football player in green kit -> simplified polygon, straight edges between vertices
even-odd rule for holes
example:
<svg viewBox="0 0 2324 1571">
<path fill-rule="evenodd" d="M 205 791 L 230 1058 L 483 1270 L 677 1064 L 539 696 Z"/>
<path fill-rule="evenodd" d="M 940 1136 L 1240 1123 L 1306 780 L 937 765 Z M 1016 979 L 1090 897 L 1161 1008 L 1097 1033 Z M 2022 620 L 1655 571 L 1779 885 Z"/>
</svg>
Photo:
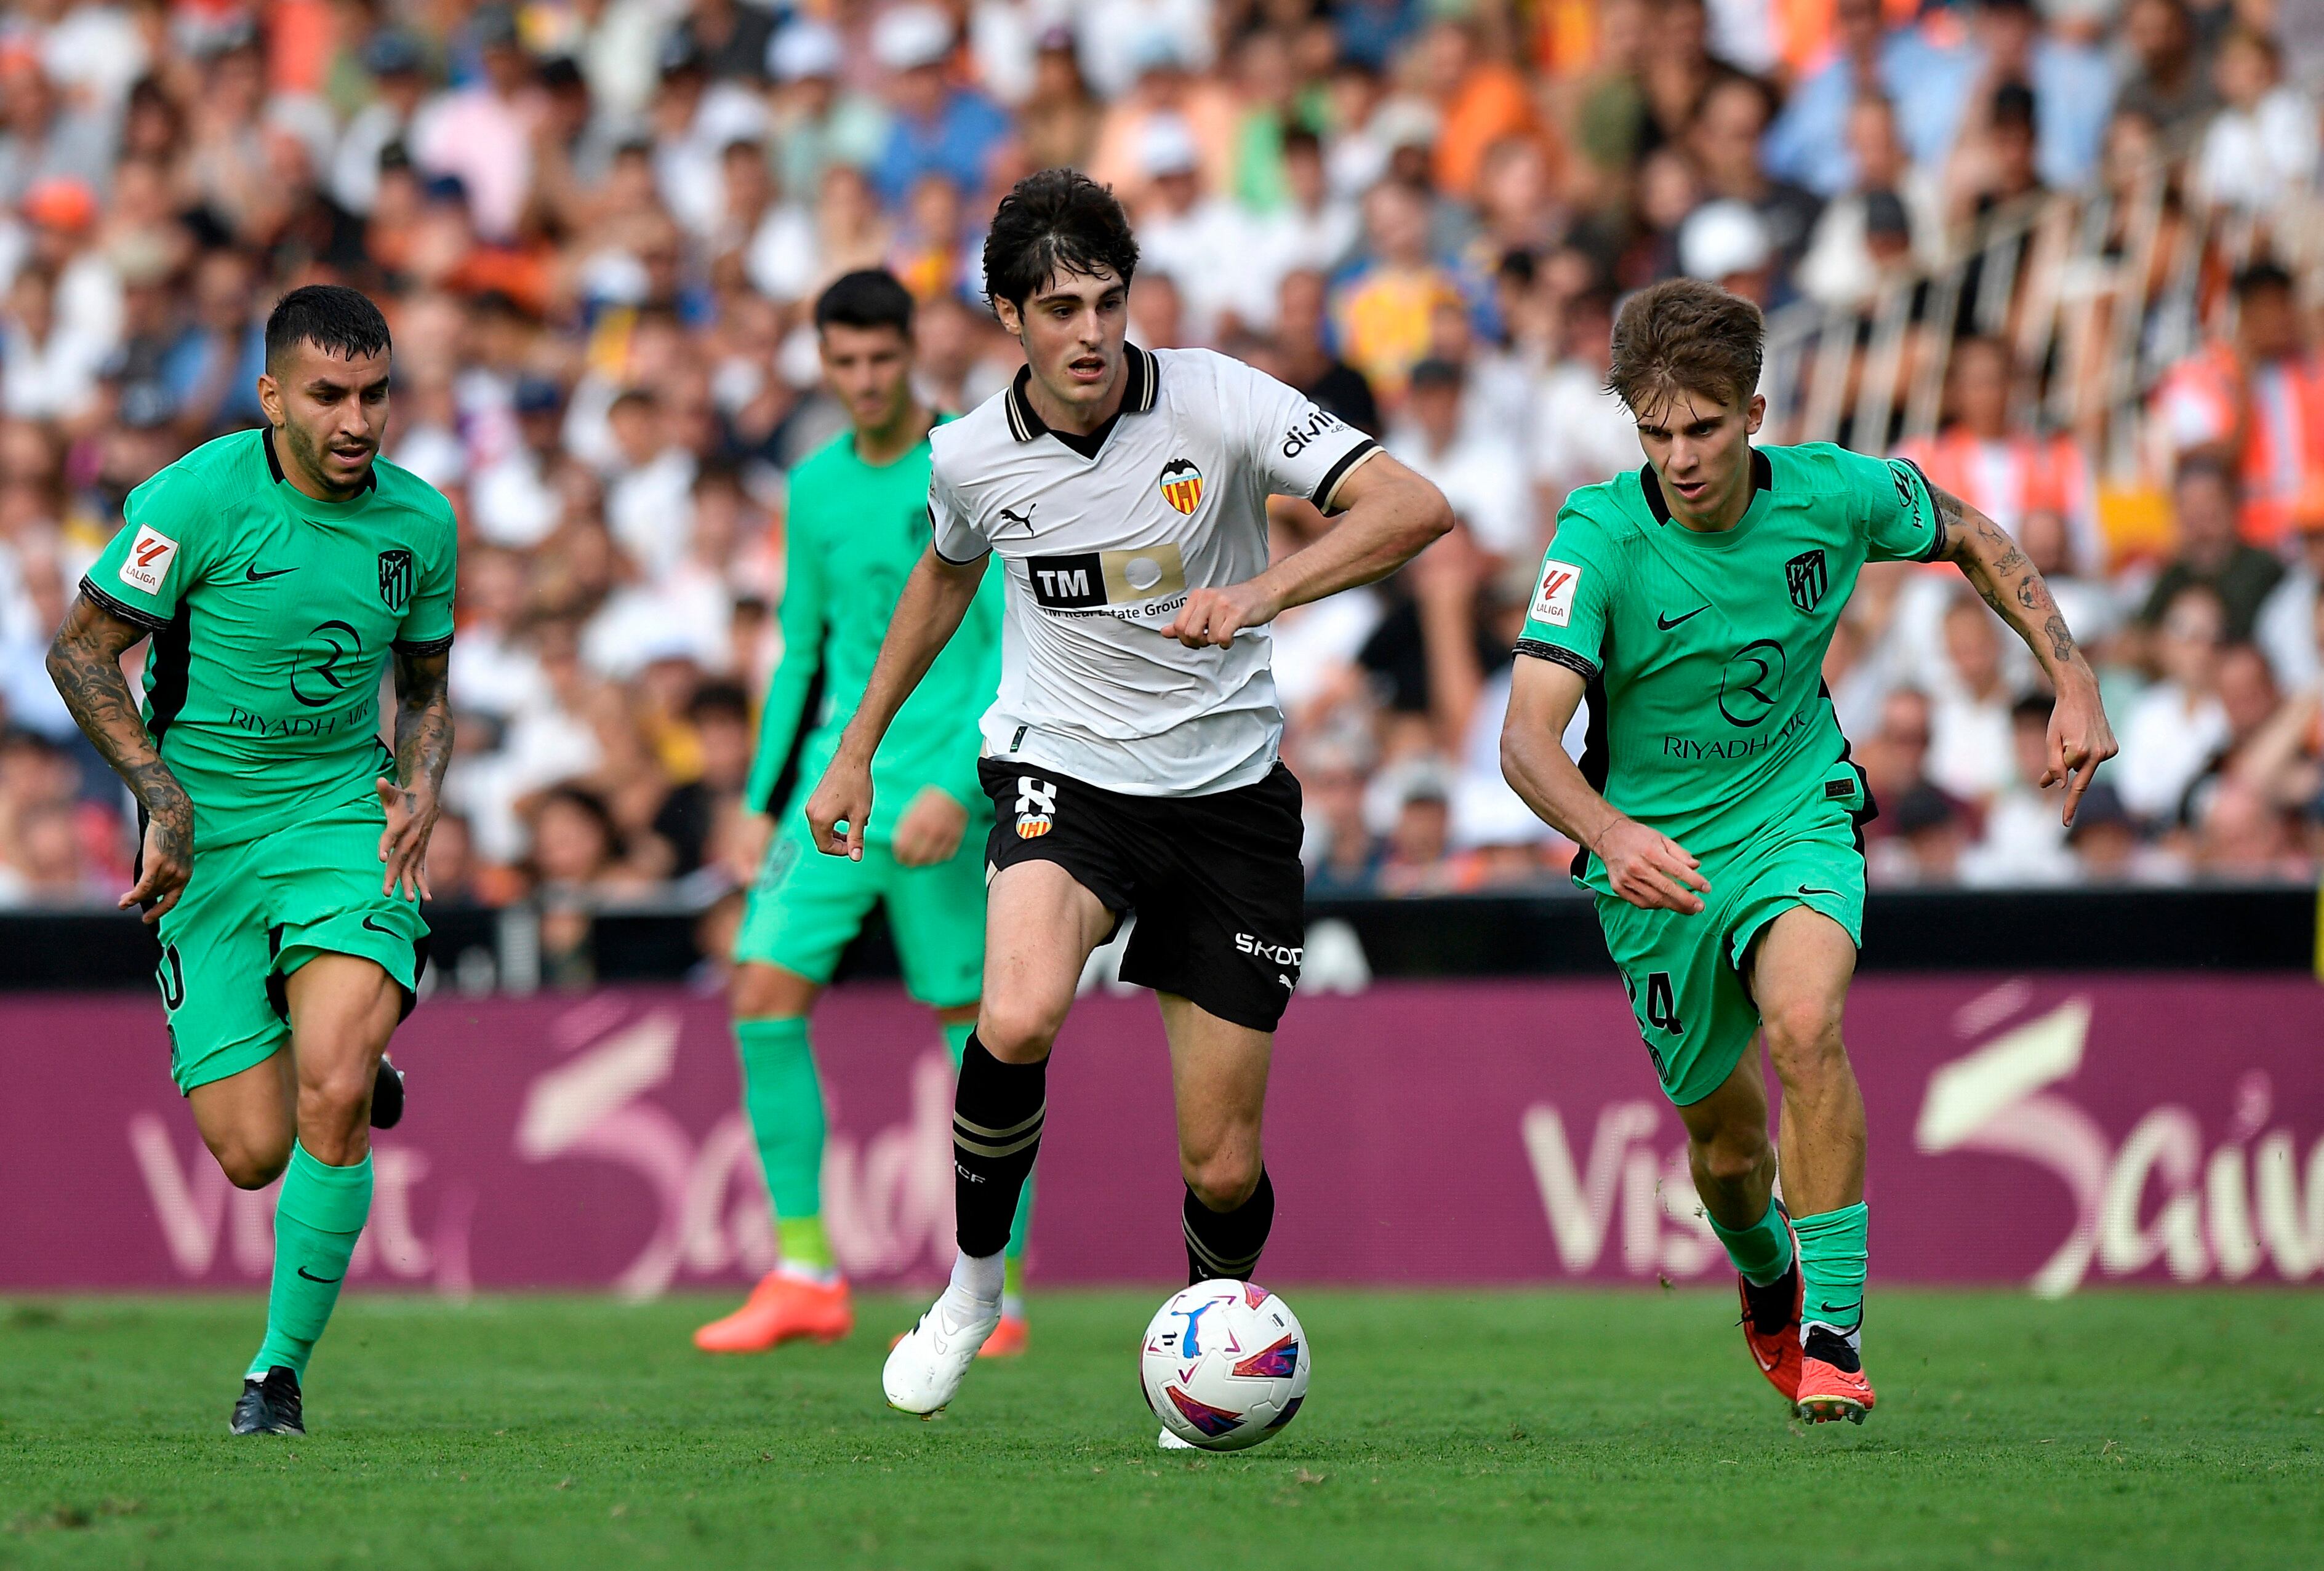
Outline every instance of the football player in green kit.
<svg viewBox="0 0 2324 1571">
<path fill-rule="evenodd" d="M 426 851 L 453 739 L 446 676 L 453 629 L 456 528 L 451 508 L 429 484 L 376 456 L 389 415 L 390 335 L 378 308 L 353 289 L 310 285 L 283 296 L 268 319 L 259 395 L 269 426 L 213 440 L 152 477 L 126 499 L 124 525 L 89 571 L 49 655 L 49 669 L 78 725 L 133 790 L 143 825 L 137 883 L 121 898 L 156 927 L 175 1078 L 208 1146 L 235 1185 L 257 1190 L 281 1177 L 266 1331 L 232 1413 L 233 1433 L 303 1433 L 301 1381 L 367 1217 L 374 1185 L 368 1131 L 400 1114 L 402 1086 L 383 1052 L 413 1000 L 425 949 Z M 397 699 L 392 752 L 381 742 L 378 692 L 392 660 Z M 124 651 L 150 638 L 140 704 L 119 668 Z"/>
<path fill-rule="evenodd" d="M 1590 890 L 1652 1062 L 1688 1131 L 1691 1168 L 1708 1217 L 1738 1271 L 1746 1339 L 1762 1371 L 1806 1420 L 1861 1420 L 1876 1401 L 1859 1350 L 1867 1265 L 1865 1111 L 1840 1033 L 1860 932 L 1865 876 L 1858 826 L 1875 811 L 1819 675 L 1836 621 L 1867 562 L 1950 560 L 2030 648 L 2055 690 L 2043 787 L 2063 782 L 2066 823 L 2099 764 L 2116 751 L 2095 680 L 2039 574 L 2002 529 L 1900 460 L 1885 462 L 1823 444 L 1757 449 L 1763 327 L 1757 308 L 1710 284 L 1679 279 L 1646 289 L 1625 304 L 1614 330 L 1610 385 L 1635 416 L 1646 465 L 1571 495 L 1561 512 L 1523 634 L 1502 744 L 1505 775 L 1537 813 L 1582 847 L 1574 875 Z M 1779 1141 L 1770 1141 L 1757 1034 L 1782 1089 Z M 1579 767 L 1561 749 L 1561 733 L 1586 694 L 1588 745 Z"/>
<path fill-rule="evenodd" d="M 816 300 L 815 317 L 825 382 L 847 410 L 851 428 L 802 462 L 790 474 L 782 659 L 770 683 L 745 807 L 771 817 L 771 834 L 735 945 L 732 997 L 745 1100 L 778 1227 L 779 1260 L 739 1309 L 698 1329 L 695 1343 L 707 1352 L 758 1352 L 793 1339 L 837 1340 L 852 1330 L 853 1309 L 822 1224 L 819 1183 L 825 1120 L 807 1017 L 874 903 L 883 901 L 908 990 L 936 1011 L 956 1063 L 976 1019 L 984 954 L 984 848 L 991 806 L 978 780 L 979 721 L 999 685 L 1001 587 L 996 578 L 976 599 L 963 627 L 883 740 L 873 765 L 882 798 L 908 804 L 858 862 L 816 855 L 800 807 L 858 703 L 905 581 L 928 541 L 929 431 L 939 420 L 910 387 L 912 298 L 893 275 L 874 269 L 841 277 Z M 1018 1209 L 1009 1248 L 1006 1317 L 983 1350 L 993 1356 L 1023 1351 L 1027 1339 L 1020 1263 L 1030 1200 L 1029 1185 Z"/>
</svg>

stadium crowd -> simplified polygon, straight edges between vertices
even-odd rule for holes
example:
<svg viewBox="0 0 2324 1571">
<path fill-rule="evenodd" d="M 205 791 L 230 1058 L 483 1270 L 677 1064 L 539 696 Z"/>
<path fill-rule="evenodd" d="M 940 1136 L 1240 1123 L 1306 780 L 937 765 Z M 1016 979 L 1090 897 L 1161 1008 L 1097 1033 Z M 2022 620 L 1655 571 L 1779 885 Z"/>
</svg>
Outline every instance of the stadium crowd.
<svg viewBox="0 0 2324 1571">
<path fill-rule="evenodd" d="M 959 410 L 1001 388 L 1018 363 L 977 293 L 982 219 L 1022 172 L 1069 162 L 1111 184 L 1132 206 L 1142 249 L 1131 332 L 1147 345 L 1214 345 L 1295 383 L 1442 485 L 1462 526 L 1393 580 L 1282 617 L 1273 636 L 1317 893 L 1408 895 L 1559 882 L 1570 851 L 1501 783 L 1496 750 L 1513 642 L 1563 493 L 1641 461 L 1626 414 L 1601 385 L 1618 291 L 1682 271 L 1785 303 L 1849 308 L 2011 199 L 2090 186 L 2122 147 L 2184 151 L 2183 203 L 2263 218 L 2317 192 L 2324 21 L 2316 0 L 834 0 L 777 12 L 741 0 L 15 0 L 0 39 L 0 904 L 107 902 L 129 881 L 125 800 L 47 685 L 42 651 L 133 486 L 198 442 L 255 421 L 261 322 L 280 291 L 326 278 L 372 291 L 395 331 L 395 419 L 385 453 L 451 496 L 463 526 L 459 625 L 451 673 L 461 740 L 430 863 L 438 900 L 680 896 L 707 908 L 744 878 L 738 804 L 779 631 L 786 469 L 839 429 L 804 317 L 819 288 L 852 268 L 889 266 L 919 298 L 918 373 L 929 400 Z M 2260 247 L 2208 292 L 2200 345 L 2152 391 L 2161 527 L 2126 543 L 2101 527 L 2085 446 L 2028 422 L 2011 348 L 1967 335 L 1954 351 L 1940 432 L 1913 455 L 2020 536 L 2100 666 L 2123 747 L 2066 834 L 2038 775 L 2047 709 L 2030 661 L 1948 566 L 1868 569 L 1831 655 L 1828 683 L 1883 809 L 1868 849 L 1876 883 L 2312 878 L 2324 840 L 2324 368 L 2315 299 Z M 1274 524 L 1286 547 L 1323 525 L 1306 504 L 1279 501 Z"/>
</svg>

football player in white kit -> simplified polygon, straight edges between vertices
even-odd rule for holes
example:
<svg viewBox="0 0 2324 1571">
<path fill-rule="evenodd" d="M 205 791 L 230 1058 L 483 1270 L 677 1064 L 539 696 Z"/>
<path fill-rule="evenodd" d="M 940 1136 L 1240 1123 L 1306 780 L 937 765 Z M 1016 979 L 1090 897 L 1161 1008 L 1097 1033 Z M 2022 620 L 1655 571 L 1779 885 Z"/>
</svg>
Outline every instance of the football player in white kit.
<svg viewBox="0 0 2324 1571">
<path fill-rule="evenodd" d="M 993 798 L 984 994 L 958 1079 L 954 1127 L 958 1256 L 948 1289 L 891 1352 L 882 1379 L 890 1405 L 925 1416 L 945 1408 L 998 1318 L 1009 1222 L 1043 1131 L 1046 1062 L 1088 956 L 1134 913 L 1120 976 L 1156 989 L 1172 1058 L 1190 1281 L 1248 1277 L 1266 1242 L 1275 1206 L 1259 1140 L 1272 1034 L 1298 978 L 1304 935 L 1299 786 L 1278 757 L 1283 722 L 1269 667 L 1268 623 L 1282 611 L 1388 574 L 1452 525 L 1438 490 L 1288 386 L 1208 350 L 1146 351 L 1125 343 L 1127 298 L 1138 254 L 1125 214 L 1109 191 L 1070 170 L 1028 176 L 999 206 L 983 249 L 986 293 L 1028 361 L 1010 387 L 932 436 L 931 541 L 904 589 L 862 703 L 805 811 L 821 850 L 856 857 L 873 811 L 871 760 L 891 719 L 960 622 L 991 559 L 1007 574 L 1001 691 L 983 721 L 982 784 Z M 1266 502 L 1270 493 L 1308 498 L 1338 521 L 1309 547 L 1268 565 Z"/>
</svg>

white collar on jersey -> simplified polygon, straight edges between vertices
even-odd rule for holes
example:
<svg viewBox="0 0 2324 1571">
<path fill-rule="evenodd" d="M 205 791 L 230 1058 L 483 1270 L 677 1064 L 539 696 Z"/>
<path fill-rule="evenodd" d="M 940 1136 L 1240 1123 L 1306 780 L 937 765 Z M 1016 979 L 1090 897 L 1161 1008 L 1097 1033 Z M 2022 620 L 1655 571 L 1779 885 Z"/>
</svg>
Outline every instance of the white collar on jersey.
<svg viewBox="0 0 2324 1571">
<path fill-rule="evenodd" d="M 1093 453 L 1120 414 L 1143 414 L 1153 410 L 1158 397 L 1159 363 L 1154 355 L 1134 344 L 1124 343 L 1126 384 L 1122 400 L 1116 415 L 1085 438 L 1052 431 L 1032 408 L 1025 391 L 1031 376 L 1029 366 L 1022 367 L 1004 395 L 1005 410 L 1012 437 L 1020 444 L 1032 442 L 1044 434 L 1056 434 L 1059 440 L 1079 451 L 1084 445 Z"/>
</svg>

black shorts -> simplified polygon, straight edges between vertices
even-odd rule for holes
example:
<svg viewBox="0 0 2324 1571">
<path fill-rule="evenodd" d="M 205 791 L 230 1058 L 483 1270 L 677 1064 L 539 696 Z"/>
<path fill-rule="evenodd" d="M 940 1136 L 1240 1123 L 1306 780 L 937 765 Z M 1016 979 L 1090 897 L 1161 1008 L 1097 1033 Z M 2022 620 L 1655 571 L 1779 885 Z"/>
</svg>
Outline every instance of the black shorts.
<svg viewBox="0 0 2324 1571">
<path fill-rule="evenodd" d="M 1194 797 L 1144 797 L 1109 791 L 1034 766 L 988 758 L 980 763 L 981 782 L 996 806 L 987 859 L 993 870 L 1037 859 L 1058 864 L 1118 916 L 1137 915 L 1120 970 L 1122 980 L 1185 997 L 1216 1016 L 1256 1030 L 1275 1031 L 1298 980 L 1304 943 L 1301 792 L 1296 777 L 1279 761 L 1267 777 L 1246 786 Z"/>
</svg>

